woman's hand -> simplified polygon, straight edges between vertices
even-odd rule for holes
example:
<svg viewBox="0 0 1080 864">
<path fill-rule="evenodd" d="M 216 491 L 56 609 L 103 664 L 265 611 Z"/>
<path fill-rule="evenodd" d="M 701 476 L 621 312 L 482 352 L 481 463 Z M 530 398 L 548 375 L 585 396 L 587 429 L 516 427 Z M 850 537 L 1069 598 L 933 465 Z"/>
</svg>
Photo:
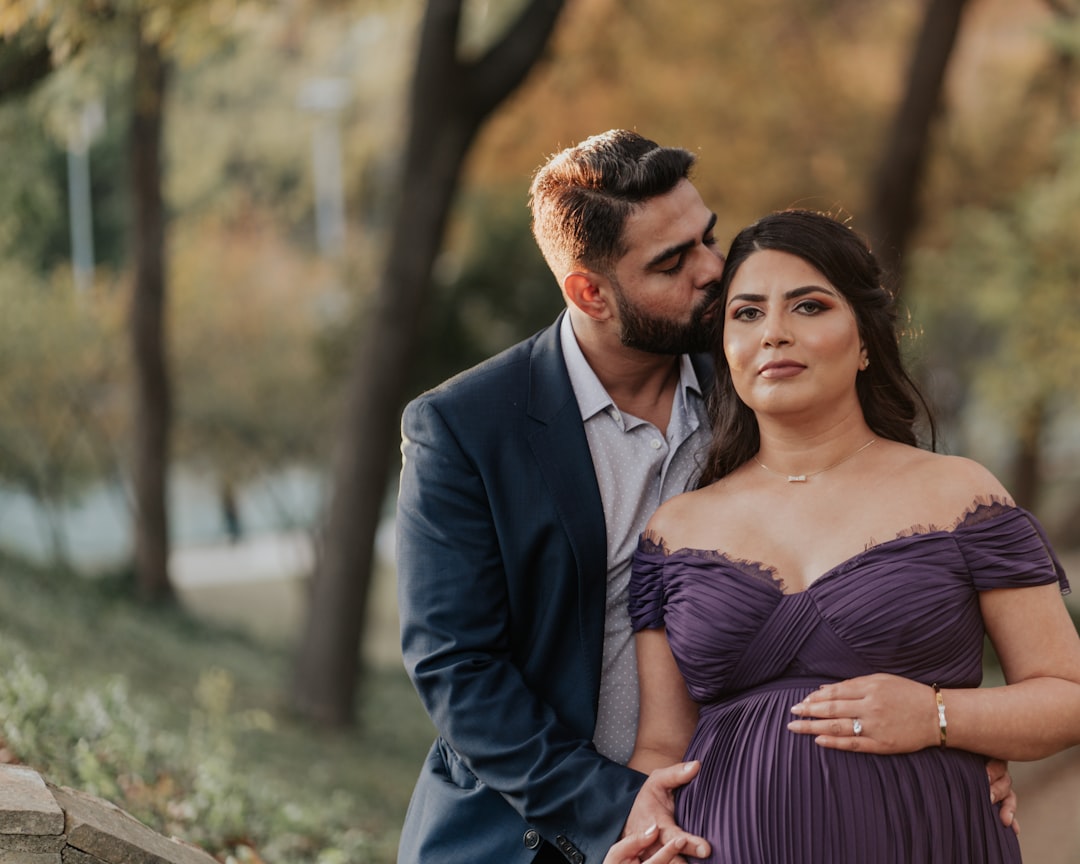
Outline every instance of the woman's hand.
<svg viewBox="0 0 1080 864">
<path fill-rule="evenodd" d="M 669 864 L 675 860 L 686 843 L 686 836 L 676 837 L 666 843 L 653 855 L 643 861 L 638 857 L 658 840 L 658 827 L 654 825 L 640 833 L 628 835 L 613 846 L 605 857 L 602 864 Z"/>
<path fill-rule="evenodd" d="M 821 686 L 790 710 L 799 718 L 788 724 L 789 731 L 816 735 L 815 743 L 828 748 L 883 754 L 907 753 L 938 745 L 940 738 L 935 696 L 932 687 L 897 676 L 880 673 Z M 1016 819 L 1017 799 L 1005 761 L 989 760 L 987 768 L 989 794 L 992 805 L 1000 803 L 999 820 L 1019 835 L 1019 824 Z"/>
<path fill-rule="evenodd" d="M 880 673 L 822 686 L 790 709 L 798 718 L 787 725 L 795 733 L 816 735 L 815 743 L 828 748 L 880 754 L 910 753 L 938 744 L 940 739 L 935 694 L 930 686 L 894 675 Z"/>
</svg>

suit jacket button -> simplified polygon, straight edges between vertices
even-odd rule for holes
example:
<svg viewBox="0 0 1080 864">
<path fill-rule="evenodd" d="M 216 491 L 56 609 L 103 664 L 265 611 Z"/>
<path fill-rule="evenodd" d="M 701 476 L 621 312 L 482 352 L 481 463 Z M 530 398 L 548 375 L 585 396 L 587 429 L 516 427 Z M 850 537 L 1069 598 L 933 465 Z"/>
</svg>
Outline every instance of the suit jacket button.
<svg viewBox="0 0 1080 864">
<path fill-rule="evenodd" d="M 556 835 L 556 841 L 557 845 L 573 864 L 584 864 L 584 856 L 571 841 L 562 835 Z"/>
<path fill-rule="evenodd" d="M 523 839 L 524 846 L 528 849 L 534 849 L 538 848 L 541 842 L 541 838 L 538 832 L 534 829 L 530 829 L 525 832 Z"/>
</svg>

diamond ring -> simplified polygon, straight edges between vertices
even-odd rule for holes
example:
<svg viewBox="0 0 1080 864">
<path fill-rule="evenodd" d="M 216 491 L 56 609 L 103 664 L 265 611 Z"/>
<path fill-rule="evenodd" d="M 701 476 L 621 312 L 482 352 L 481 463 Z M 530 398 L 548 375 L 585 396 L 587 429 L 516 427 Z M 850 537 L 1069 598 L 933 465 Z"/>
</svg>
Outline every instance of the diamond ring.
<svg viewBox="0 0 1080 864">
<path fill-rule="evenodd" d="M 861 735 L 862 731 L 862 725 L 859 719 L 855 718 L 853 721 L 853 734 L 857 737 Z"/>
</svg>

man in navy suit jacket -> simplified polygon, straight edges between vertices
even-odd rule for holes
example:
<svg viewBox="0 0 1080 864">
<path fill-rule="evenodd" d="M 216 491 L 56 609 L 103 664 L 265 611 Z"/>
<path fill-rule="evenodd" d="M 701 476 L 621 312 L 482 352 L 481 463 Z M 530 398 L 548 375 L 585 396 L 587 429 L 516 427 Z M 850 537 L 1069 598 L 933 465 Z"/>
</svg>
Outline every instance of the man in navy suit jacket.
<svg viewBox="0 0 1080 864">
<path fill-rule="evenodd" d="M 724 264 L 712 234 L 716 219 L 687 178 L 695 157 L 685 150 L 661 147 L 634 133 L 614 129 L 558 154 L 538 171 L 531 190 L 534 234 L 566 298 L 567 309 L 551 327 L 412 401 L 403 414 L 403 464 L 397 514 L 397 562 L 403 652 L 407 668 L 438 732 L 413 794 L 399 847 L 400 864 L 504 864 L 552 861 L 599 864 L 632 813 L 638 830 L 658 823 L 658 843 L 681 834 L 671 817 L 671 792 L 695 774 L 696 765 L 680 766 L 647 777 L 625 767 L 636 727 L 636 672 L 622 594 L 637 533 L 661 500 L 686 488 L 708 434 L 700 383 L 709 363 L 692 364 L 686 354 L 703 349 L 708 295 Z M 687 836 L 687 850 L 704 853 L 704 840 Z"/>
</svg>

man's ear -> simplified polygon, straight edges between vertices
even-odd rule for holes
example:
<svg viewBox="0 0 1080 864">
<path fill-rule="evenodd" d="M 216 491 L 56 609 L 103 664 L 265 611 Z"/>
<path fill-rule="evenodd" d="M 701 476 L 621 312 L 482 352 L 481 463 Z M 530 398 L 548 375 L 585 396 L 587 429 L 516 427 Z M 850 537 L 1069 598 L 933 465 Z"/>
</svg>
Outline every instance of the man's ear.
<svg viewBox="0 0 1080 864">
<path fill-rule="evenodd" d="M 612 317 L 612 311 L 607 299 L 607 292 L 603 290 L 605 283 L 604 277 L 591 271 L 572 271 L 565 276 L 562 284 L 563 292 L 569 302 L 589 317 L 599 321 L 606 320 Z"/>
</svg>

